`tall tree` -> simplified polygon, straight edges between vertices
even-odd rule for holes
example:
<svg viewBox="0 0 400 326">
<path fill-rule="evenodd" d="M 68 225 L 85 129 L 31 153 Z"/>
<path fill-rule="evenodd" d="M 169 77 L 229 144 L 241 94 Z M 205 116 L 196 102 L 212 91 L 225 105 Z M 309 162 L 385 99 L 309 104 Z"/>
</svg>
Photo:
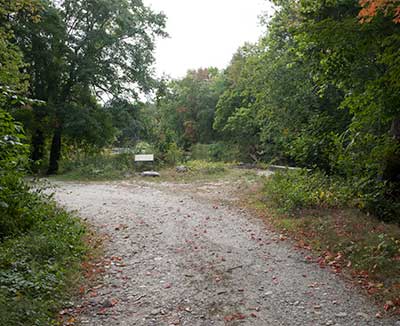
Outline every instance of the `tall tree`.
<svg viewBox="0 0 400 326">
<path fill-rule="evenodd" d="M 41 125 L 47 118 L 53 132 L 50 151 L 49 174 L 57 172 L 61 151 L 63 129 L 65 128 L 65 120 L 70 106 L 79 104 L 80 94 L 94 95 L 101 99 L 106 95 L 136 98 L 140 92 L 147 92 L 153 87 L 152 70 L 154 43 L 156 36 L 166 36 L 163 30 L 165 23 L 165 16 L 154 12 L 143 4 L 141 0 L 69 0 L 52 2 L 43 0 L 42 22 L 34 26 L 16 26 L 20 44 L 30 65 L 30 73 L 32 77 L 32 94 L 47 102 L 46 110 L 40 109 L 36 110 L 36 117 Z"/>
</svg>

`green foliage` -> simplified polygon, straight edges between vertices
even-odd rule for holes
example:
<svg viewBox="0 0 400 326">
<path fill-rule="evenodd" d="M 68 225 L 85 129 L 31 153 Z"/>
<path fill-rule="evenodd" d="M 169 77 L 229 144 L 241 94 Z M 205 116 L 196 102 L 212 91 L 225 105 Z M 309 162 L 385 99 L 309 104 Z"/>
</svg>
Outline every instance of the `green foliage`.
<svg viewBox="0 0 400 326">
<path fill-rule="evenodd" d="M 400 208 L 400 206 L 396 198 L 388 195 L 389 188 L 383 182 L 367 178 L 355 178 L 351 180 L 337 176 L 330 176 L 322 172 L 317 171 L 311 172 L 304 170 L 277 172 L 269 178 L 265 185 L 265 192 L 266 198 L 276 205 L 283 213 L 294 214 L 302 209 L 331 208 L 356 208 L 374 213 L 384 219 L 389 220 L 395 220 L 399 222 L 397 213 Z"/>
<path fill-rule="evenodd" d="M 362 25 L 356 17 L 361 8 L 358 3 L 350 0 L 325 2 L 317 0 L 299 2 L 291 1 L 276 1 L 279 7 L 268 23 L 268 33 L 254 46 L 246 45 L 235 54 L 230 65 L 225 71 L 226 87 L 218 102 L 214 124 L 214 128 L 228 141 L 236 144 L 254 161 L 275 162 L 321 170 L 335 177 L 344 178 L 344 183 L 355 183 L 359 192 L 364 196 L 362 207 L 384 219 L 397 218 L 394 202 L 398 202 L 400 185 L 400 139 L 399 70 L 399 37 L 400 25 L 393 23 L 387 16 Z M 295 190 L 293 185 L 293 202 L 317 203 L 310 198 L 297 198 L 297 194 L 306 189 Z M 361 184 L 369 184 L 364 190 Z"/>
<path fill-rule="evenodd" d="M 208 68 L 195 71 L 189 71 L 183 79 L 171 81 L 162 87 L 162 94 L 159 94 L 157 102 L 157 108 L 160 124 L 159 128 L 161 132 L 172 134 L 173 140 L 180 147 L 187 149 L 194 144 L 199 143 L 209 143 L 215 140 L 216 136 L 215 132 L 212 127 L 215 111 L 215 107 L 219 97 L 223 89 L 223 81 L 219 71 L 214 68 Z"/>
<path fill-rule="evenodd" d="M 142 141 L 141 141 L 137 143 L 134 148 L 133 151 L 135 154 L 154 154 L 155 152 L 155 151 L 154 147 L 150 144 L 146 142 Z"/>
<path fill-rule="evenodd" d="M 225 172 L 227 167 L 225 163 L 219 162 L 211 162 L 196 160 L 192 160 L 194 161 L 190 161 L 186 164 L 190 171 L 197 174 L 213 175 Z"/>
<path fill-rule="evenodd" d="M 16 123 L 12 117 L 7 113 L 0 109 L 0 175 L 0 179 L 5 170 L 19 170 L 24 167 L 26 163 L 27 147 L 22 143 L 25 138 L 21 124 Z"/>
<path fill-rule="evenodd" d="M 79 269 L 82 260 L 87 250 L 82 239 L 85 230 L 82 225 L 68 214 L 58 209 L 52 203 L 44 204 L 42 198 L 36 194 L 28 194 L 25 189 L 20 189 L 24 195 L 19 194 L 20 207 L 30 207 L 31 216 L 36 218 L 31 220 L 31 225 L 25 229 L 23 234 L 15 237 L 9 237 L 0 243 L 0 325 L 36 325 L 40 326 L 53 325 L 57 311 L 62 308 L 63 302 L 68 299 L 72 284 L 71 279 Z M 26 223 L 20 227 L 27 227 Z M 12 219 L 15 216 L 7 216 Z"/>
<path fill-rule="evenodd" d="M 77 107 L 71 106 L 65 120 L 65 143 L 85 153 L 89 153 L 98 152 L 105 147 L 113 143 L 117 132 L 116 128 L 114 128 L 111 115 L 102 107 L 96 106 L 89 108 Z"/>
<path fill-rule="evenodd" d="M 106 111 L 110 113 L 112 117 L 112 123 L 117 132 L 117 138 L 115 144 L 118 146 L 135 146 L 136 143 L 142 141 L 152 141 L 153 133 L 153 123 L 150 110 L 151 110 L 150 105 L 146 106 L 140 103 L 133 104 L 126 100 L 114 99 L 106 104 L 105 107 Z"/>
<path fill-rule="evenodd" d="M 194 160 L 210 161 L 221 162 L 233 162 L 241 159 L 241 155 L 239 147 L 232 144 L 222 142 L 219 142 L 211 144 L 196 144 L 192 146 L 191 151 L 191 159 Z"/>
<path fill-rule="evenodd" d="M 107 97 L 117 99 L 125 98 L 134 101 L 140 92 L 149 92 L 156 84 L 152 76 L 153 52 L 155 39 L 166 35 L 163 30 L 165 23 L 165 15 L 154 12 L 141 1 L 115 0 L 68 0 L 59 2 L 43 1 L 39 11 L 41 19 L 37 21 L 28 20 L 25 15 L 16 16 L 10 23 L 15 35 L 15 43 L 21 50 L 28 64 L 26 70 L 30 76 L 32 95 L 36 98 L 46 102 L 45 109 L 34 106 L 32 119 L 26 125 L 32 144 L 32 157 L 35 161 L 44 159 L 47 139 L 51 137 L 49 173 L 56 173 L 64 141 L 74 141 L 76 145 L 95 148 L 103 147 L 114 140 L 116 120 L 101 110 L 96 102 Z M 120 126 L 126 133 L 128 126 Z"/>
<path fill-rule="evenodd" d="M 326 207 L 324 208 L 340 207 L 349 203 L 352 199 L 352 191 L 342 180 L 329 177 L 321 172 L 310 173 L 305 170 L 295 171 L 277 172 L 265 183 L 265 193 L 268 199 L 275 203 L 284 213 L 293 213 L 304 208 L 309 208 Z"/>
<path fill-rule="evenodd" d="M 100 180 L 117 179 L 121 179 L 133 174 L 135 172 L 136 168 L 134 160 L 134 155 L 131 153 L 126 153 L 114 155 L 109 155 L 100 153 L 93 155 L 89 155 L 82 158 L 78 158 L 70 160 L 62 160 L 60 166 L 60 174 L 61 178 L 68 179 Z"/>
<path fill-rule="evenodd" d="M 13 237 L 22 234 L 31 228 L 38 221 L 44 218 L 41 212 L 34 209 L 41 201 L 39 197 L 35 193 L 29 192 L 29 187 L 24 182 L 19 175 L 9 172 L 2 175 L 0 179 L 0 241 L 7 237 Z"/>
<path fill-rule="evenodd" d="M 167 165 L 171 165 L 173 166 L 183 161 L 184 153 L 175 143 L 171 143 L 168 147 L 168 148 L 164 156 L 164 160 Z"/>
</svg>

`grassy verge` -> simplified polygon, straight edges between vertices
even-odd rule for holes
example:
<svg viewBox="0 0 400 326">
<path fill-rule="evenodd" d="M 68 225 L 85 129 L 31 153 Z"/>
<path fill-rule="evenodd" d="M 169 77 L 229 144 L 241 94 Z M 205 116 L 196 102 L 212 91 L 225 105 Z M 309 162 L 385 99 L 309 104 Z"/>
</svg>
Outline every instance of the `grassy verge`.
<svg viewBox="0 0 400 326">
<path fill-rule="evenodd" d="M 1 197 L 5 204 L 1 206 L 0 228 L 1 232 L 0 241 L 0 326 L 21 325 L 57 325 L 57 313 L 71 297 L 74 290 L 81 279 L 81 265 L 88 253 L 88 246 L 85 240 L 87 229 L 79 220 L 57 207 L 50 197 L 41 194 L 39 190 L 34 191 L 21 182 L 2 180 Z"/>
<path fill-rule="evenodd" d="M 74 162 L 64 161 L 61 166 L 61 173 L 54 178 L 59 180 L 68 181 L 97 181 L 118 180 L 138 178 L 143 179 L 137 175 L 140 171 L 153 169 L 160 172 L 161 178 L 147 178 L 144 180 L 155 182 L 179 182 L 210 181 L 228 177 L 233 174 L 240 172 L 231 169 L 231 164 L 219 162 L 211 162 L 199 160 L 190 161 L 183 164 L 186 168 L 186 172 L 178 172 L 175 167 L 154 165 L 147 163 L 140 166 L 134 163 L 132 154 L 121 154 L 119 155 L 109 156 L 101 155 Z"/>
<path fill-rule="evenodd" d="M 252 194 L 249 203 L 261 216 L 265 218 L 280 232 L 288 235 L 297 241 L 297 248 L 304 250 L 311 250 L 316 258 L 315 262 L 319 264 L 321 268 L 330 268 L 332 272 L 349 276 L 365 289 L 367 293 L 375 299 L 385 312 L 396 314 L 400 314 L 400 228 L 398 224 L 385 223 L 355 208 L 350 208 L 358 196 L 353 194 L 342 184 L 332 181 L 328 182 L 318 175 L 307 176 L 275 174 L 260 189 Z"/>
<path fill-rule="evenodd" d="M 206 161 L 196 160 L 187 162 L 183 165 L 187 170 L 183 172 L 176 171 L 178 170 L 174 167 L 169 167 L 163 168 L 160 172 L 161 178 L 147 179 L 155 182 L 180 182 L 184 183 L 202 181 L 212 181 L 219 180 L 230 177 L 233 172 L 230 168 L 230 165 L 226 163 L 216 162 L 208 162 Z"/>
</svg>

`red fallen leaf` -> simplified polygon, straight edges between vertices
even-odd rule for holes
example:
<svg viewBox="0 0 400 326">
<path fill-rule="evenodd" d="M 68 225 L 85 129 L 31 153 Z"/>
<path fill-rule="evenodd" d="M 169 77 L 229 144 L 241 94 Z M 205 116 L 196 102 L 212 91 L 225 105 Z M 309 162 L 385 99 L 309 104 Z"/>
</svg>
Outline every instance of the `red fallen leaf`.
<svg viewBox="0 0 400 326">
<path fill-rule="evenodd" d="M 234 320 L 233 316 L 225 316 L 224 319 L 226 322 L 229 322 Z"/>
<path fill-rule="evenodd" d="M 106 314 L 107 310 L 107 309 L 103 307 L 104 308 L 100 308 L 98 311 L 98 314 L 101 315 Z"/>
<path fill-rule="evenodd" d="M 111 259 L 113 261 L 122 261 L 123 258 L 118 256 L 112 256 Z"/>
<path fill-rule="evenodd" d="M 79 290 L 80 295 L 81 294 L 84 294 L 85 292 L 85 287 L 83 286 L 81 286 Z"/>
<path fill-rule="evenodd" d="M 394 305 L 395 304 L 391 301 L 387 301 L 384 306 L 384 310 L 387 311 L 391 309 Z"/>
<path fill-rule="evenodd" d="M 118 302 L 118 300 L 114 298 L 109 300 L 110 301 L 110 305 L 113 306 L 115 306 Z"/>
</svg>

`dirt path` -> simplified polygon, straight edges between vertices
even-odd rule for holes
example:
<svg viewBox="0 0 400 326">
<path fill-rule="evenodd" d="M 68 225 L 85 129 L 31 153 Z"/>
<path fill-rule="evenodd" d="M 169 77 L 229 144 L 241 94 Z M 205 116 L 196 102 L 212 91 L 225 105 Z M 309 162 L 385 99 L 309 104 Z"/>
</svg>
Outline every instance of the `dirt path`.
<svg viewBox="0 0 400 326">
<path fill-rule="evenodd" d="M 102 285 L 93 290 L 87 299 L 88 307 L 80 319 L 82 325 L 104 326 L 127 325 L 274 325 L 398 325 L 395 321 L 376 319 L 377 308 L 368 303 L 364 297 L 328 270 L 322 270 L 315 264 L 309 263 L 300 252 L 296 252 L 288 241 L 280 241 L 279 236 L 269 231 L 261 221 L 226 203 L 234 194 L 223 184 L 196 184 L 198 186 L 123 182 L 119 183 L 93 183 L 89 184 L 57 183 L 56 199 L 69 209 L 77 210 L 103 233 L 109 235 L 110 240 L 107 244 L 106 255 L 110 263 Z"/>
</svg>

